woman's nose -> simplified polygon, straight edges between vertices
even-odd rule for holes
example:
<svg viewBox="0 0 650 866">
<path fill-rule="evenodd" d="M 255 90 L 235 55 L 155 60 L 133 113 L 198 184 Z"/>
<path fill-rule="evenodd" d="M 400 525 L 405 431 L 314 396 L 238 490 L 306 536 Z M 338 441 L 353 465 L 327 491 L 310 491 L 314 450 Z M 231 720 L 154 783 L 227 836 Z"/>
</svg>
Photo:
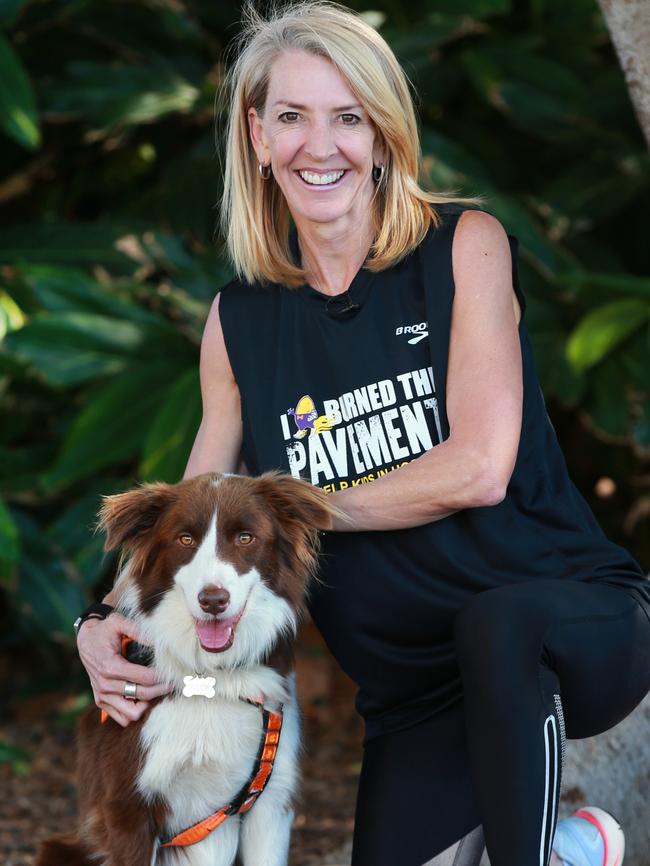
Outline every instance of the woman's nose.
<svg viewBox="0 0 650 866">
<path fill-rule="evenodd" d="M 310 124 L 304 148 L 306 154 L 312 157 L 314 160 L 323 162 L 336 153 L 337 149 L 334 140 L 333 131 L 328 121 L 318 121 Z"/>
</svg>

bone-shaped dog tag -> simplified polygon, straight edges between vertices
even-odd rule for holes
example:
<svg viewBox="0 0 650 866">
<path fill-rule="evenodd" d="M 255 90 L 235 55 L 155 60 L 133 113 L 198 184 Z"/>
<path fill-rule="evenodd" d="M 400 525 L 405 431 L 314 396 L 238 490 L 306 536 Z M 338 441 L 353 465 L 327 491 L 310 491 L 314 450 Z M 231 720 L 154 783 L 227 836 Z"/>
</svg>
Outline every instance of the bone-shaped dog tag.
<svg viewBox="0 0 650 866">
<path fill-rule="evenodd" d="M 215 689 L 216 679 L 213 677 L 189 676 L 185 676 L 184 681 L 185 685 L 182 693 L 185 697 L 198 696 L 203 696 L 207 698 L 211 698 L 215 697 Z"/>
</svg>

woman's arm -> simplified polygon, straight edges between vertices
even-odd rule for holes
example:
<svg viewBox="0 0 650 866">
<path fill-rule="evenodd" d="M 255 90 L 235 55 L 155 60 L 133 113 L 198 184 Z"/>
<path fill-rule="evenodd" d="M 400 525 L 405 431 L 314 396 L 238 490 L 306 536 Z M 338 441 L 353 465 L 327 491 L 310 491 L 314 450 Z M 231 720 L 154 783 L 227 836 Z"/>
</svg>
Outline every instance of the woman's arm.
<svg viewBox="0 0 650 866">
<path fill-rule="evenodd" d="M 200 372 L 203 417 L 194 442 L 183 477 L 188 478 L 210 471 L 233 472 L 237 470 L 242 437 L 239 393 L 226 351 L 219 315 L 219 295 L 217 295 L 208 316 L 201 343 Z M 148 701 L 170 691 L 170 686 L 158 683 L 154 672 L 146 667 L 128 662 L 121 655 L 121 637 L 124 633 L 138 641 L 137 629 L 133 622 L 113 612 L 106 620 L 89 619 L 80 628 L 77 641 L 79 655 L 89 675 L 96 704 L 123 726 L 139 718 L 148 706 Z M 128 700 L 122 696 L 125 680 L 138 684 L 138 703 Z M 115 606 L 119 598 L 119 591 L 114 587 L 104 598 L 105 603 Z"/>
<path fill-rule="evenodd" d="M 518 329 L 518 305 L 512 282 L 512 261 L 507 235 L 501 223 L 491 215 L 478 211 L 465 211 L 458 220 L 452 246 L 452 254 L 455 291 L 452 313 L 446 399 L 450 433 L 449 438 L 406 465 L 370 483 L 331 494 L 337 507 L 347 514 L 349 521 L 337 520 L 333 529 L 340 531 L 383 530 L 420 526 L 466 508 L 496 504 L 502 501 L 515 464 L 521 427 L 523 398 L 522 365 Z"/>
<path fill-rule="evenodd" d="M 188 461 L 183 478 L 190 478 L 206 472 L 237 472 L 242 441 L 242 428 L 239 392 L 229 360 L 224 340 L 219 313 L 219 294 L 213 303 L 206 322 L 201 344 L 200 375 L 203 415 Z"/>
</svg>

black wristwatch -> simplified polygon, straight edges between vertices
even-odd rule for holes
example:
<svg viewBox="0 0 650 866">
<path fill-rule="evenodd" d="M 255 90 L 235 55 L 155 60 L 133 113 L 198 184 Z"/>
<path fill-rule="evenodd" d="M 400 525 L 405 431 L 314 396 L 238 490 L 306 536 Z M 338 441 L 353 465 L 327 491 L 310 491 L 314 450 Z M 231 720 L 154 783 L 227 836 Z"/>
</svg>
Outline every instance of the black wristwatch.
<svg viewBox="0 0 650 866">
<path fill-rule="evenodd" d="M 75 632 L 75 636 L 78 636 L 79 630 L 82 624 L 88 619 L 92 618 L 101 619 L 105 619 L 113 612 L 114 608 L 110 605 L 103 603 L 94 603 L 84 610 L 78 618 L 74 621 L 73 626 Z"/>
</svg>

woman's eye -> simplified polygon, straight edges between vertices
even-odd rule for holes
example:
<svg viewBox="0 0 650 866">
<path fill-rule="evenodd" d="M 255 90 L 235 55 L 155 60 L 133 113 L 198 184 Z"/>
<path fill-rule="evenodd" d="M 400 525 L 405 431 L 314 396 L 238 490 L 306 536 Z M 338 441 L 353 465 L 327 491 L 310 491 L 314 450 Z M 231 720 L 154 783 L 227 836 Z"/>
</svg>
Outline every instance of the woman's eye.
<svg viewBox="0 0 650 866">
<path fill-rule="evenodd" d="M 242 545 L 249 545 L 254 540 L 254 536 L 249 532 L 239 532 L 236 538 L 238 543 Z"/>
<path fill-rule="evenodd" d="M 288 111 L 280 114 L 278 119 L 285 123 L 295 123 L 299 117 L 299 112 Z M 361 118 L 354 114 L 346 113 L 339 116 L 343 119 L 343 124 L 353 126 L 361 122 Z"/>
<path fill-rule="evenodd" d="M 188 547 L 194 545 L 194 539 L 192 535 L 188 533 L 182 533 L 178 538 L 179 543 L 183 546 Z"/>
</svg>

